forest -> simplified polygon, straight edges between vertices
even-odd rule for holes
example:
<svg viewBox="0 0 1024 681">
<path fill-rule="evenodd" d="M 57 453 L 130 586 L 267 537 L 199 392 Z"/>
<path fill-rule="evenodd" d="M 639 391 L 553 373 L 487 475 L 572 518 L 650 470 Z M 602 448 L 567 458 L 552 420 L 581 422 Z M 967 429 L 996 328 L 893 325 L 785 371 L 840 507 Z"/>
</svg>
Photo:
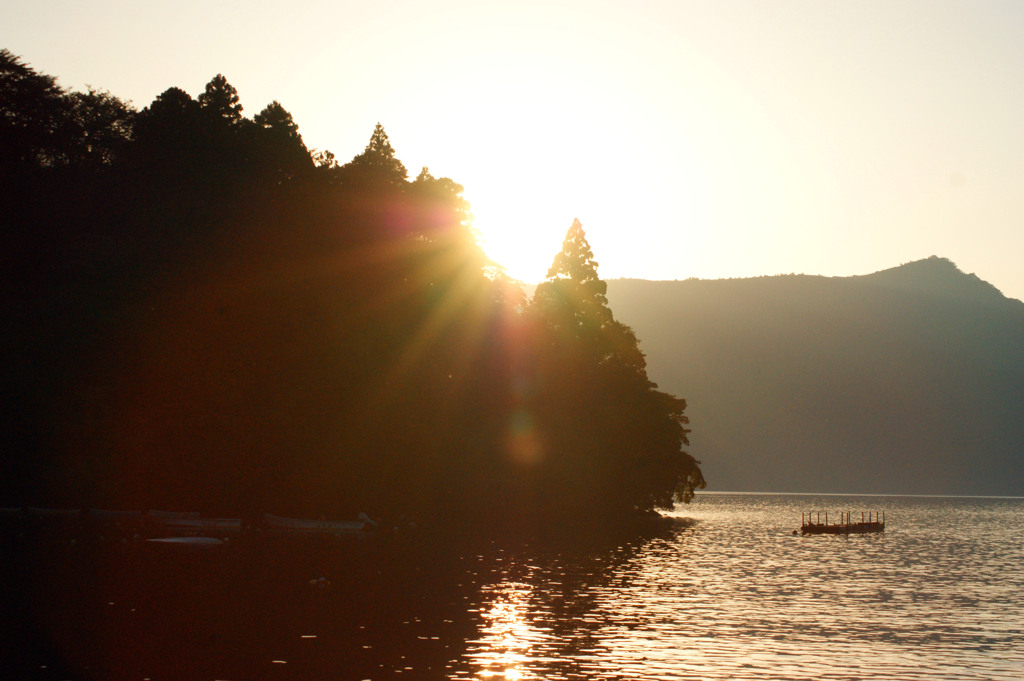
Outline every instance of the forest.
<svg viewBox="0 0 1024 681">
<path fill-rule="evenodd" d="M 461 185 L 423 169 L 412 180 L 379 123 L 363 152 L 343 164 L 329 152 L 308 149 L 291 114 L 276 100 L 247 118 L 235 88 L 219 74 L 196 97 L 171 86 L 141 111 L 105 90 L 69 91 L 4 49 L 0 54 L 0 197 L 3 394 L 0 505 L 192 510 L 221 515 L 268 512 L 309 517 L 349 517 L 363 511 L 379 517 L 514 523 L 595 522 L 670 508 L 705 485 L 698 461 L 688 453 L 686 401 L 660 390 L 649 378 L 634 330 L 615 319 L 582 225 L 573 222 L 547 276 L 531 297 L 479 248 Z"/>
</svg>

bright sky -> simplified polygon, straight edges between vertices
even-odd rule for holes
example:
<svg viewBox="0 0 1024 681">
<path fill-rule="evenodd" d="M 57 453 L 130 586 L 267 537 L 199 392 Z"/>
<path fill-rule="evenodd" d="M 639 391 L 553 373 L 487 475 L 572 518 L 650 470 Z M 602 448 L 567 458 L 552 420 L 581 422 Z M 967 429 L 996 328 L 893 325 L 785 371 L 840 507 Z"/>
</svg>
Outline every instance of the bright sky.
<svg viewBox="0 0 1024 681">
<path fill-rule="evenodd" d="M 1015 298 L 1024 296 L 1024 2 L 871 0 L 858 1 L 610 0 L 436 0 L 192 1 L 159 4 L 132 0 L 36 0 L 0 6 L 0 44 L 70 88 L 100 87 L 143 107 L 170 85 L 198 95 L 211 77 L 222 72 L 237 89 L 249 117 L 276 98 L 292 113 L 308 146 L 333 151 L 343 163 L 361 151 L 379 120 L 412 176 L 424 165 L 465 185 L 486 250 L 520 279 L 541 280 L 574 217 L 581 219 L 604 277 L 664 279 L 740 277 L 789 273 L 837 275 L 864 274 L 933 255 L 947 257 Z"/>
</svg>

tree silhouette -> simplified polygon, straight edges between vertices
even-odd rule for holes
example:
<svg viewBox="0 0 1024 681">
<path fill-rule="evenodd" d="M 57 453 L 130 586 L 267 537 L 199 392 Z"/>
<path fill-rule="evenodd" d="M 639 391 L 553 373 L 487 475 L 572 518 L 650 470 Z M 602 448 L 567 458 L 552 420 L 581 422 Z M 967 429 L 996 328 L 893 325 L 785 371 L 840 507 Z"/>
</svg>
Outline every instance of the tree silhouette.
<svg viewBox="0 0 1024 681">
<path fill-rule="evenodd" d="M 67 114 L 67 104 L 63 89 L 58 86 L 54 77 L 38 73 L 5 48 L 0 53 L 0 168 L 49 167 L 62 161 L 62 150 L 66 145 L 66 139 L 61 139 L 62 126 Z"/>
<path fill-rule="evenodd" d="M 0 167 L 47 168 L 74 166 L 97 168 L 111 165 L 116 157 L 124 152 L 132 136 L 135 113 L 129 104 L 106 92 L 90 88 L 87 92 L 66 92 L 56 84 L 56 78 L 36 72 L 7 50 L 0 50 Z"/>
<path fill-rule="evenodd" d="M 550 463 L 546 494 L 573 500 L 569 508 L 592 508 L 598 505 L 614 513 L 670 507 L 675 500 L 687 501 L 704 482 L 696 461 L 680 449 L 687 444 L 685 401 L 660 392 L 648 378 L 643 354 L 632 328 L 615 320 L 606 298 L 606 284 L 597 275 L 597 265 L 581 224 L 575 219 L 548 273 L 548 279 L 537 287 L 530 310 L 542 338 L 539 360 L 540 382 L 549 386 L 535 410 L 540 416 L 556 459 Z"/>
<path fill-rule="evenodd" d="M 203 131 L 205 127 L 199 105 L 188 93 L 177 87 L 171 87 L 158 95 L 151 104 L 139 113 L 135 130 L 137 144 L 133 146 L 133 159 L 138 166 L 182 175 L 203 168 L 202 159 L 208 156 Z"/>
<path fill-rule="evenodd" d="M 598 278 L 597 271 L 598 263 L 593 260 L 593 253 L 585 235 L 581 222 L 575 218 L 563 241 L 562 249 L 555 257 L 546 275 L 549 280 L 562 279 L 570 279 L 592 288 L 594 297 L 599 298 L 603 305 L 608 302 L 604 297 L 607 289 L 606 284 Z"/>
<path fill-rule="evenodd" d="M 86 92 L 74 92 L 69 95 L 69 115 L 74 147 L 71 163 L 89 167 L 110 166 L 126 154 L 130 142 L 134 134 L 135 112 L 129 104 L 107 92 L 91 88 Z"/>
<path fill-rule="evenodd" d="M 348 163 L 337 169 L 341 184 L 377 187 L 403 187 L 407 180 L 408 172 L 404 165 L 397 157 L 383 126 L 378 122 L 364 151 L 355 157 Z"/>
<path fill-rule="evenodd" d="M 634 333 L 629 327 L 615 320 L 606 297 L 607 285 L 597 274 L 598 263 L 594 261 L 594 256 L 581 224 L 577 218 L 568 230 L 561 250 L 555 257 L 547 275 L 547 280 L 537 287 L 534 297 L 534 308 L 541 313 L 545 324 L 564 341 L 571 338 L 578 344 L 577 351 L 586 350 L 594 361 L 602 363 L 615 361 L 642 374 L 646 365 Z"/>
<path fill-rule="evenodd" d="M 313 169 L 313 162 L 298 130 L 298 126 L 294 121 L 292 115 L 275 99 L 253 118 L 259 132 L 261 151 L 258 157 L 262 163 L 268 166 L 270 172 L 280 181 L 290 180 Z"/>
<path fill-rule="evenodd" d="M 170 119 L 181 118 L 194 115 L 199 109 L 198 103 L 182 89 L 177 87 L 171 87 L 158 95 L 147 109 L 148 114 L 154 118 L 159 119 L 165 118 Z"/>
<path fill-rule="evenodd" d="M 292 115 L 275 99 L 254 117 L 254 122 L 261 127 L 267 129 L 284 138 L 294 141 L 301 142 L 301 137 L 298 132 L 298 126 L 294 121 Z"/>
<path fill-rule="evenodd" d="M 655 390 L 634 332 L 614 318 L 585 232 L 576 220 L 532 302 L 482 253 L 461 184 L 422 170 L 413 182 L 379 123 L 362 153 L 340 167 L 329 152 L 309 153 L 291 114 L 275 100 L 248 121 L 233 87 L 219 74 L 196 100 L 179 87 L 168 88 L 140 113 L 105 91 L 67 92 L 4 50 L 0 55 L 0 227 L 5 247 L 0 289 L 5 406 L 2 425 L 12 443 L 0 460 L 0 505 L 47 503 L 127 507 L 172 506 L 216 513 L 350 514 L 362 510 L 388 515 L 491 520 L 537 515 L 548 525 L 602 508 L 601 519 L 669 505 L 702 484 L 699 467 L 686 453 L 685 402 Z"/>
<path fill-rule="evenodd" d="M 428 238 L 439 236 L 439 234 L 456 232 L 470 237 L 470 228 L 472 221 L 470 206 L 463 196 L 464 187 L 448 178 L 434 178 L 427 167 L 423 167 L 416 180 L 408 185 L 407 192 L 414 202 L 418 213 L 424 218 L 421 235 Z"/>
<path fill-rule="evenodd" d="M 242 106 L 239 102 L 239 97 L 237 91 L 222 74 L 217 74 L 205 87 L 205 91 L 199 96 L 198 101 L 200 107 L 215 117 L 231 125 L 238 125 L 242 120 Z"/>
<path fill-rule="evenodd" d="M 576 218 L 569 229 L 563 242 L 562 250 L 556 255 L 548 272 L 546 281 L 539 285 L 535 293 L 535 304 L 544 314 L 548 324 L 553 325 L 559 332 L 580 339 L 587 335 L 595 336 L 613 320 L 606 296 L 607 286 L 597 275 L 597 264 L 593 258 L 593 254 L 580 222 Z"/>
</svg>

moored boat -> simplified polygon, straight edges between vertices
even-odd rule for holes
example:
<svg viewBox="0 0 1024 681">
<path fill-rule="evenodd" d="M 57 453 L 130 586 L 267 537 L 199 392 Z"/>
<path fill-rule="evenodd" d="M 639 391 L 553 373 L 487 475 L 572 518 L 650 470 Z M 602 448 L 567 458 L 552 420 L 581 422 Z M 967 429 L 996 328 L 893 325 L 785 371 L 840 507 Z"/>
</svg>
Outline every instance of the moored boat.
<svg viewBox="0 0 1024 681">
<path fill-rule="evenodd" d="M 145 516 L 151 533 L 165 536 L 206 537 L 220 538 L 237 535 L 241 532 L 242 526 L 241 520 L 236 518 L 212 518 L 202 517 L 199 513 L 153 512 L 147 512 Z"/>
<path fill-rule="evenodd" d="M 377 524 L 361 513 L 358 520 L 352 521 L 337 521 L 298 519 L 263 513 L 266 529 L 273 532 L 292 534 L 333 535 L 358 534 L 365 533 Z"/>
<path fill-rule="evenodd" d="M 810 534 L 859 534 L 884 532 L 885 526 L 885 518 L 884 511 L 880 513 L 871 511 L 862 514 L 859 522 L 853 521 L 851 512 L 840 512 L 840 521 L 836 523 L 829 523 L 827 511 L 824 515 L 824 521 L 822 521 L 822 512 L 802 514 L 800 532 L 805 535 Z"/>
<path fill-rule="evenodd" d="M 188 537 L 171 537 L 153 538 L 146 540 L 147 544 L 159 546 L 205 549 L 214 549 L 225 545 L 224 540 L 211 537 L 190 536 Z"/>
</svg>

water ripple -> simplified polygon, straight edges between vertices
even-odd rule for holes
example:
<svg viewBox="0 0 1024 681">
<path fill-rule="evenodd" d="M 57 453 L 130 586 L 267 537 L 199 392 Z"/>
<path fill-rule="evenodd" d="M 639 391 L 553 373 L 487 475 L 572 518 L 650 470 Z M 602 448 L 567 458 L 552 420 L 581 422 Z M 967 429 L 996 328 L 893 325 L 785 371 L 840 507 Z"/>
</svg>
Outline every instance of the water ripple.
<svg viewBox="0 0 1024 681">
<path fill-rule="evenodd" d="M 696 519 L 661 538 L 596 555 L 505 555 L 500 577 L 479 592 L 485 624 L 458 664 L 455 678 L 726 679 L 1021 679 L 1024 675 L 1024 505 L 1020 500 L 830 498 L 707 495 L 678 513 Z M 802 510 L 876 509 L 884 506 L 889 520 L 885 534 L 842 537 L 791 535 Z"/>
</svg>

